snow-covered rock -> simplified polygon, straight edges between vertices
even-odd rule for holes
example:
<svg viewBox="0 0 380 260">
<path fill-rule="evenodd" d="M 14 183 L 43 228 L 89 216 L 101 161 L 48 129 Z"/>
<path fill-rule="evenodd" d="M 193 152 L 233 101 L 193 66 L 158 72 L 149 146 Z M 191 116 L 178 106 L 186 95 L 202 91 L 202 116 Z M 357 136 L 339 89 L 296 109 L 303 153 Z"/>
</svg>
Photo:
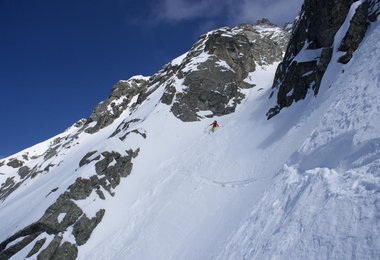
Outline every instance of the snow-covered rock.
<svg viewBox="0 0 380 260">
<path fill-rule="evenodd" d="M 299 17 L 296 21 L 292 36 L 283 61 L 279 66 L 274 80 L 273 89 L 271 96 L 276 99 L 276 105 L 267 112 L 268 118 L 272 117 L 279 113 L 283 108 L 288 107 L 295 102 L 305 99 L 309 92 L 317 95 L 326 70 L 331 62 L 335 63 L 337 59 L 341 63 L 348 63 L 361 42 L 366 33 L 369 24 L 375 21 L 380 11 L 379 0 L 323 0 L 319 1 L 309 0 L 305 0 Z"/>
<path fill-rule="evenodd" d="M 285 49 L 286 32 L 264 20 L 256 25 L 240 25 L 233 29 L 223 28 L 207 33 L 187 52 L 166 65 L 157 73 L 149 77 L 137 76 L 115 85 L 110 96 L 95 108 L 89 119 L 80 120 L 61 134 L 0 161 L 0 259 L 57 259 L 349 259 L 376 259 L 380 253 L 379 227 L 380 111 L 379 51 L 380 29 L 378 22 L 372 22 L 348 64 L 337 63 L 343 52 L 336 51 L 341 41 L 334 40 L 334 51 L 320 83 L 318 98 L 309 96 L 267 121 L 266 112 L 277 104 L 277 100 L 269 99 L 276 70 Z M 312 50 L 304 48 L 305 41 L 294 42 L 303 52 L 295 57 L 300 62 L 321 53 L 317 47 Z M 353 16 L 346 16 L 338 29 L 341 40 L 349 29 Z M 211 122 L 216 119 L 220 126 L 213 134 L 209 132 Z M 369 10 L 376 14 L 376 1 L 372 1 Z M 360 0 L 347 7 L 352 10 L 359 6 Z"/>
</svg>

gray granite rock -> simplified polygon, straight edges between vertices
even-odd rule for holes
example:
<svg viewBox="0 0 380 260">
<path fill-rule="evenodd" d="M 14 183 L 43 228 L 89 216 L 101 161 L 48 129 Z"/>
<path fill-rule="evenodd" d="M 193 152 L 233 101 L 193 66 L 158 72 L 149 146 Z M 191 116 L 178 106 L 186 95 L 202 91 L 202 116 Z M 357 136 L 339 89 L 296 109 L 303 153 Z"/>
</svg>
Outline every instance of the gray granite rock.
<svg viewBox="0 0 380 260">
<path fill-rule="evenodd" d="M 91 180 L 79 177 L 76 180 L 73 184 L 69 186 L 68 191 L 68 193 L 67 193 L 70 199 L 77 200 L 81 200 L 85 199 L 90 196 L 91 193 L 93 189 L 92 185 Z"/>
<path fill-rule="evenodd" d="M 184 91 L 177 92 L 172 82 L 168 82 L 161 100 L 165 104 L 171 105 L 171 110 L 174 115 L 181 120 L 187 122 L 199 120 L 202 117 L 197 114 L 201 111 L 211 111 L 208 117 L 225 115 L 234 112 L 237 105 L 244 99 L 243 89 L 255 87 L 245 81 L 249 73 L 255 71 L 257 65 L 267 65 L 281 60 L 289 37 L 288 33 L 284 30 L 275 26 L 268 20 L 260 20 L 257 25 L 242 24 L 232 29 L 226 27 L 214 31 L 201 37 L 199 41 L 194 45 L 180 65 L 173 66 L 168 65 L 166 69 L 172 71 L 178 78 L 183 79 Z M 200 63 L 194 68 L 192 61 L 204 52 L 210 57 Z M 277 34 L 273 33 L 273 29 L 277 29 Z M 190 70 L 189 66 L 193 66 Z"/>
<path fill-rule="evenodd" d="M 146 139 L 147 135 L 144 131 L 143 133 L 141 130 L 134 129 L 136 130 L 133 130 L 128 132 L 124 135 L 119 138 L 122 141 L 124 141 L 128 135 L 130 135 L 132 133 L 140 135 L 142 138 Z"/>
<path fill-rule="evenodd" d="M 42 247 L 46 241 L 46 238 L 42 238 L 44 239 L 37 240 L 35 244 L 31 250 L 27 255 L 26 257 L 28 258 L 36 254 Z"/>
<path fill-rule="evenodd" d="M 94 158 L 90 160 L 88 159 L 98 151 L 92 151 L 90 152 L 89 152 L 83 157 L 79 163 L 79 167 L 83 167 L 81 166 L 88 164 L 93 161 L 99 160 L 100 159 L 100 155 L 99 155 Z"/>
<path fill-rule="evenodd" d="M 29 236 L 27 236 L 20 241 L 13 245 L 5 249 L 5 248 L 1 243 L 0 246 L 0 260 L 7 259 L 11 258 L 12 256 L 21 250 L 27 245 L 33 241 L 39 234 L 40 233 L 37 233 Z"/>
<path fill-rule="evenodd" d="M 83 213 L 82 209 L 76 205 L 76 203 L 71 200 L 70 192 L 65 192 L 64 194 L 60 195 L 56 201 L 47 209 L 42 217 L 37 222 L 42 224 L 45 230 L 44 231 L 49 234 L 58 234 L 58 233 L 66 230 L 67 228 L 75 223 Z M 61 222 L 58 221 L 58 216 L 62 213 L 66 214 Z"/>
<path fill-rule="evenodd" d="M 96 216 L 90 219 L 85 215 L 84 215 L 77 221 L 73 227 L 73 234 L 77 243 L 79 246 L 85 244 L 90 237 L 95 227 L 99 224 L 102 219 L 104 215 L 105 211 L 103 208 L 96 213 Z"/>
<path fill-rule="evenodd" d="M 78 250 L 77 246 L 65 241 L 57 248 L 54 254 L 51 259 L 58 260 L 72 260 L 77 259 L 78 251 Z"/>
<path fill-rule="evenodd" d="M 356 10 L 354 15 L 350 23 L 349 29 L 347 33 L 343 39 L 339 48 L 340 51 L 347 52 L 343 56 L 339 58 L 339 62 L 346 64 L 350 61 L 352 57 L 354 52 L 358 47 L 364 37 L 368 27 L 369 23 L 368 17 L 369 13 L 369 2 L 363 2 Z"/>
<path fill-rule="evenodd" d="M 112 134 L 109 138 L 113 137 L 120 134 L 120 133 L 124 133 L 129 129 L 131 125 L 135 123 L 143 121 L 140 119 L 133 119 L 131 120 L 126 120 L 122 122 Z"/>
<path fill-rule="evenodd" d="M 1 201 L 5 200 L 8 196 L 22 184 L 22 180 L 21 182 L 16 182 L 14 181 L 14 177 L 9 177 L 5 180 L 6 181 L 2 183 L 0 187 L 0 201 Z"/>
<path fill-rule="evenodd" d="M 58 154 L 57 151 L 58 147 L 59 149 L 59 145 L 55 145 L 57 146 L 52 146 L 48 148 L 48 150 L 44 153 L 44 157 L 45 161 L 50 159 L 57 155 Z"/>
<path fill-rule="evenodd" d="M 26 177 L 30 172 L 30 168 L 27 166 L 23 166 L 19 168 L 18 173 L 18 174 L 22 179 Z"/>
<path fill-rule="evenodd" d="M 40 252 L 37 257 L 38 260 L 43 260 L 52 259 L 62 240 L 62 237 L 60 236 L 55 236 L 54 238 L 45 249 Z"/>
<path fill-rule="evenodd" d="M 123 111 L 127 108 L 131 101 L 134 96 L 144 95 L 147 91 L 149 81 L 143 79 L 137 78 L 133 78 L 127 81 L 119 81 L 113 86 L 111 95 L 105 100 L 100 103 L 94 110 L 88 119 L 85 125 L 85 132 L 92 134 L 109 125 L 117 118 L 120 116 Z M 89 126 L 89 124 L 95 122 L 95 126 Z"/>
<path fill-rule="evenodd" d="M 7 164 L 9 166 L 14 168 L 18 168 L 22 166 L 23 166 L 24 162 L 15 158 L 11 158 Z"/>
<path fill-rule="evenodd" d="M 345 20 L 352 4 L 356 0 L 305 0 L 299 19 L 295 22 L 295 26 L 284 59 L 277 69 L 273 85 L 273 91 L 270 95 L 277 99 L 277 105 L 271 108 L 267 113 L 268 119 L 276 115 L 285 107 L 290 106 L 293 102 L 297 102 L 305 98 L 309 90 L 316 96 L 318 93 L 323 76 L 330 62 L 333 52 L 332 48 L 335 35 Z M 348 31 L 340 44 L 339 50 L 347 52 L 338 60 L 343 63 L 347 63 L 351 58 L 354 52 L 358 47 L 364 36 L 371 18 L 376 18 L 379 13 L 379 0 L 369 0 L 363 2 L 357 9 L 355 14 L 352 20 Z M 314 51 L 316 58 L 307 61 L 303 60 L 299 61 L 296 57 L 302 50 Z"/>
</svg>

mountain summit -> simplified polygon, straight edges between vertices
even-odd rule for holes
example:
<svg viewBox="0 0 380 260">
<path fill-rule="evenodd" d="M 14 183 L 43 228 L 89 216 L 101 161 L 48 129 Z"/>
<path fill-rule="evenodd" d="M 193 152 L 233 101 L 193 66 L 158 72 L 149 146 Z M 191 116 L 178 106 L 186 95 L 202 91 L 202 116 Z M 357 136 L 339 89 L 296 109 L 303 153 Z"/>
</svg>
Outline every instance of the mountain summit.
<svg viewBox="0 0 380 260">
<path fill-rule="evenodd" d="M 149 77 L 135 76 L 127 80 L 121 80 L 114 85 L 110 96 L 99 104 L 88 118 L 80 120 L 63 133 L 44 142 L 0 161 L 1 182 L 0 197 L 3 208 L 1 217 L 6 223 L 0 233 L 3 242 L 0 244 L 1 256 L 8 257 L 31 256 L 46 259 L 66 256 L 69 260 L 77 257 L 79 248 L 85 245 L 108 212 L 108 207 L 115 202 L 114 197 L 125 196 L 119 186 L 128 180 L 127 176 L 135 174 L 135 161 L 141 157 L 139 165 L 149 165 L 154 168 L 144 173 L 153 175 L 168 158 L 157 161 L 160 156 L 151 155 L 145 158 L 144 154 L 156 149 L 163 154 L 185 149 L 193 136 L 180 136 L 182 126 L 188 126 L 183 122 L 200 122 L 192 125 L 194 133 L 199 133 L 199 125 L 209 124 L 207 118 L 213 118 L 233 113 L 251 90 L 257 88 L 254 74 L 281 61 L 289 36 L 286 31 L 270 23 L 263 22 L 256 25 L 244 24 L 231 29 L 226 27 L 215 30 L 201 36 L 189 51 L 167 64 L 157 73 Z M 185 140 L 182 148 L 172 148 L 170 142 L 179 142 L 171 136 L 166 136 L 167 132 Z M 16 205 L 20 206 L 16 214 L 12 209 Z M 200 133 L 204 136 L 203 127 Z"/>
<path fill-rule="evenodd" d="M 165 65 L 160 71 L 150 77 L 138 76 L 116 82 L 109 97 L 99 104 L 88 118 L 80 120 L 61 134 L 0 161 L 0 259 L 301 259 L 376 259 L 380 253 L 379 237 L 380 165 L 380 80 L 378 76 L 380 27 L 377 18 L 380 8 L 380 1 L 322 1 L 306 0 L 294 25 L 281 28 L 264 19 L 254 25 L 242 24 L 234 28 L 221 28 L 202 35 L 189 51 Z M 220 127 L 210 133 L 210 125 L 216 119 Z M 329 17 L 329 23 L 321 17 Z M 315 95 L 308 95 L 310 89 Z"/>
</svg>

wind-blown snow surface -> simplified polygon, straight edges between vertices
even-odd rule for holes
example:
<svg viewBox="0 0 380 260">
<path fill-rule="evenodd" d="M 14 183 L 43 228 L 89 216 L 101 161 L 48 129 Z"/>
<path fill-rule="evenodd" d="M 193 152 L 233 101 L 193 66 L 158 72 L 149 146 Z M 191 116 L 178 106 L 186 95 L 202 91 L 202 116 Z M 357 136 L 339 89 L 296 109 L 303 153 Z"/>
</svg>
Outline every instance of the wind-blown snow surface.
<svg viewBox="0 0 380 260">
<path fill-rule="evenodd" d="M 331 64 L 318 97 L 301 102 L 268 122 L 263 115 L 269 106 L 267 96 L 276 65 L 257 70 L 250 78 L 256 81 L 257 87 L 247 92 L 247 98 L 234 114 L 219 118 L 221 128 L 213 135 L 206 132 L 208 122 L 183 123 L 173 118 L 165 106 L 158 106 L 143 125 L 151 139 L 141 146 L 141 155 L 136 159 L 133 174 L 118 189 L 116 198 L 107 208 L 107 214 L 87 244 L 79 249 L 80 259 L 312 259 L 375 259 L 380 255 L 379 226 L 380 188 L 379 184 L 380 148 L 379 60 L 379 49 L 376 44 L 380 38 L 379 27 L 375 24 L 370 29 L 360 49 L 348 65 Z"/>
<path fill-rule="evenodd" d="M 76 176 L 66 174 L 77 167 L 79 160 L 90 150 L 112 150 L 124 154 L 126 149 L 140 148 L 140 153 L 133 161 L 132 173 L 114 190 L 116 196 L 101 200 L 95 196 L 79 205 L 91 218 L 99 208 L 106 208 L 105 215 L 87 243 L 79 247 L 78 259 L 353 259 L 377 259 L 380 254 L 379 228 L 380 188 L 380 98 L 378 69 L 380 68 L 379 24 L 373 24 L 352 60 L 346 65 L 331 64 L 322 83 L 318 97 L 311 97 L 294 105 L 270 120 L 266 120 L 265 114 L 272 105 L 268 97 L 277 64 L 258 68 L 245 79 L 257 85 L 244 93 L 248 96 L 237 108 L 236 113 L 217 118 L 221 128 L 211 135 L 208 130 L 211 119 L 186 124 L 175 118 L 169 111 L 170 107 L 160 102 L 164 86 L 159 88 L 130 115 L 128 109 L 111 125 L 92 135 L 84 133 L 78 136 L 78 141 L 65 157 L 55 159 L 60 169 L 23 185 L 0 205 L 0 241 L 26 225 L 38 219 L 59 194 L 45 195 L 58 185 L 63 191 L 79 176 L 86 176 L 88 168 L 79 168 Z M 130 136 L 123 142 L 117 138 L 108 139 L 122 120 L 145 119 L 132 125 L 147 135 L 146 140 L 137 134 Z M 24 259 L 31 245 L 14 255 L 13 259 Z M 53 139 L 28 150 L 44 151 Z M 64 234 L 64 239 L 74 242 L 74 238 Z M 61 137 L 78 130 L 71 128 Z"/>
<path fill-rule="evenodd" d="M 282 133 L 282 139 L 287 139 L 295 134 L 303 140 L 302 144 L 292 155 L 282 169 L 278 171 L 269 188 L 236 233 L 228 239 L 228 246 L 215 258 L 224 259 L 378 259 L 380 255 L 380 107 L 379 49 L 380 27 L 376 24 L 371 26 L 361 46 L 350 63 L 346 66 L 330 64 L 318 98 L 289 109 L 286 115 L 299 113 L 299 120 L 292 119 L 291 129 Z M 304 128 L 309 128 L 311 133 L 306 137 L 301 133 Z M 280 115 L 275 121 L 283 120 Z"/>
<path fill-rule="evenodd" d="M 141 153 L 135 162 L 133 173 L 118 189 L 116 198 L 111 205 L 107 205 L 107 214 L 87 244 L 79 249 L 80 259 L 310 259 L 375 259 L 380 255 L 379 224 L 380 111 L 378 86 L 379 50 L 376 45 L 380 36 L 379 27 L 375 24 L 370 30 L 360 49 L 348 65 L 331 64 L 317 99 L 311 98 L 294 106 L 270 121 L 266 121 L 263 115 L 268 107 L 267 96 L 275 66 L 256 71 L 252 78 L 261 79 L 268 77 L 247 93 L 248 97 L 235 114 L 220 118 L 221 128 L 214 134 L 207 134 L 207 122 L 181 123 L 164 110 L 168 107 L 158 106 L 142 126 L 151 134 L 149 141 L 141 145 Z"/>
</svg>

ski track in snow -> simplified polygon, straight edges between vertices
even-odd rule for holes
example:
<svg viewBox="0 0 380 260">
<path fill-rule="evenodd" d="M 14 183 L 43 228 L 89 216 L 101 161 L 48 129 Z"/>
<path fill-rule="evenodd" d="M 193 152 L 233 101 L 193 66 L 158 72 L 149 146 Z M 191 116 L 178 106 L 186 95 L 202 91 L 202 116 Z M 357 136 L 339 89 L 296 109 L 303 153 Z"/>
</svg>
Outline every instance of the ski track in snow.
<svg viewBox="0 0 380 260">
<path fill-rule="evenodd" d="M 248 186 L 251 184 L 252 184 L 258 180 L 255 178 L 248 179 L 244 180 L 224 181 L 222 181 L 212 180 L 205 177 L 199 177 L 201 176 L 194 178 L 201 183 L 205 184 L 214 185 L 222 187 L 231 188 L 243 188 Z"/>
<path fill-rule="evenodd" d="M 265 76 L 268 80 L 261 91 L 252 90 L 250 95 L 236 114 L 219 118 L 221 127 L 213 134 L 204 134 L 203 130 L 210 124 L 209 120 L 183 124 L 170 114 L 167 107 L 160 105 L 154 108 L 161 113 L 152 112 L 155 116 L 148 117 L 140 127 L 145 129 L 148 137 L 145 144 L 140 144 L 141 152 L 135 161 L 132 175 L 116 189 L 116 196 L 112 205 L 107 205 L 107 213 L 91 239 L 79 251 L 79 259 L 182 259 L 188 250 L 184 246 L 188 244 L 194 244 L 197 254 L 190 253 L 194 259 L 207 257 L 206 244 L 218 251 L 223 247 L 223 238 L 210 245 L 211 241 L 217 241 L 217 237 L 225 238 L 237 226 L 232 219 L 247 214 L 249 209 L 243 201 L 252 203 L 270 179 L 260 168 L 270 157 L 271 150 L 266 151 L 254 150 L 252 155 L 246 151 L 252 151 L 252 147 L 262 142 L 260 136 L 268 136 L 267 126 L 263 128 L 259 125 L 248 120 L 254 108 L 262 110 L 260 114 L 262 122 L 267 122 L 262 112 L 267 109 L 266 92 L 270 87 L 276 65 L 273 65 L 259 73 L 256 77 Z M 197 231 L 208 229 L 206 238 L 199 238 Z M 158 152 L 148 147 L 166 147 Z M 110 237 L 106 247 L 101 237 Z M 247 136 L 247 140 L 241 140 L 240 135 Z M 259 159 L 255 162 L 251 157 L 255 155 Z M 150 244 L 150 249 L 146 251 L 145 244 Z M 276 168 L 275 164 L 268 168 Z M 210 220 L 216 224 L 210 225 Z M 99 248 L 94 253 L 93 248 Z M 240 114 L 239 119 L 234 117 Z M 151 161 L 147 166 L 146 161 Z M 220 229 L 221 224 L 225 229 Z"/>
</svg>

